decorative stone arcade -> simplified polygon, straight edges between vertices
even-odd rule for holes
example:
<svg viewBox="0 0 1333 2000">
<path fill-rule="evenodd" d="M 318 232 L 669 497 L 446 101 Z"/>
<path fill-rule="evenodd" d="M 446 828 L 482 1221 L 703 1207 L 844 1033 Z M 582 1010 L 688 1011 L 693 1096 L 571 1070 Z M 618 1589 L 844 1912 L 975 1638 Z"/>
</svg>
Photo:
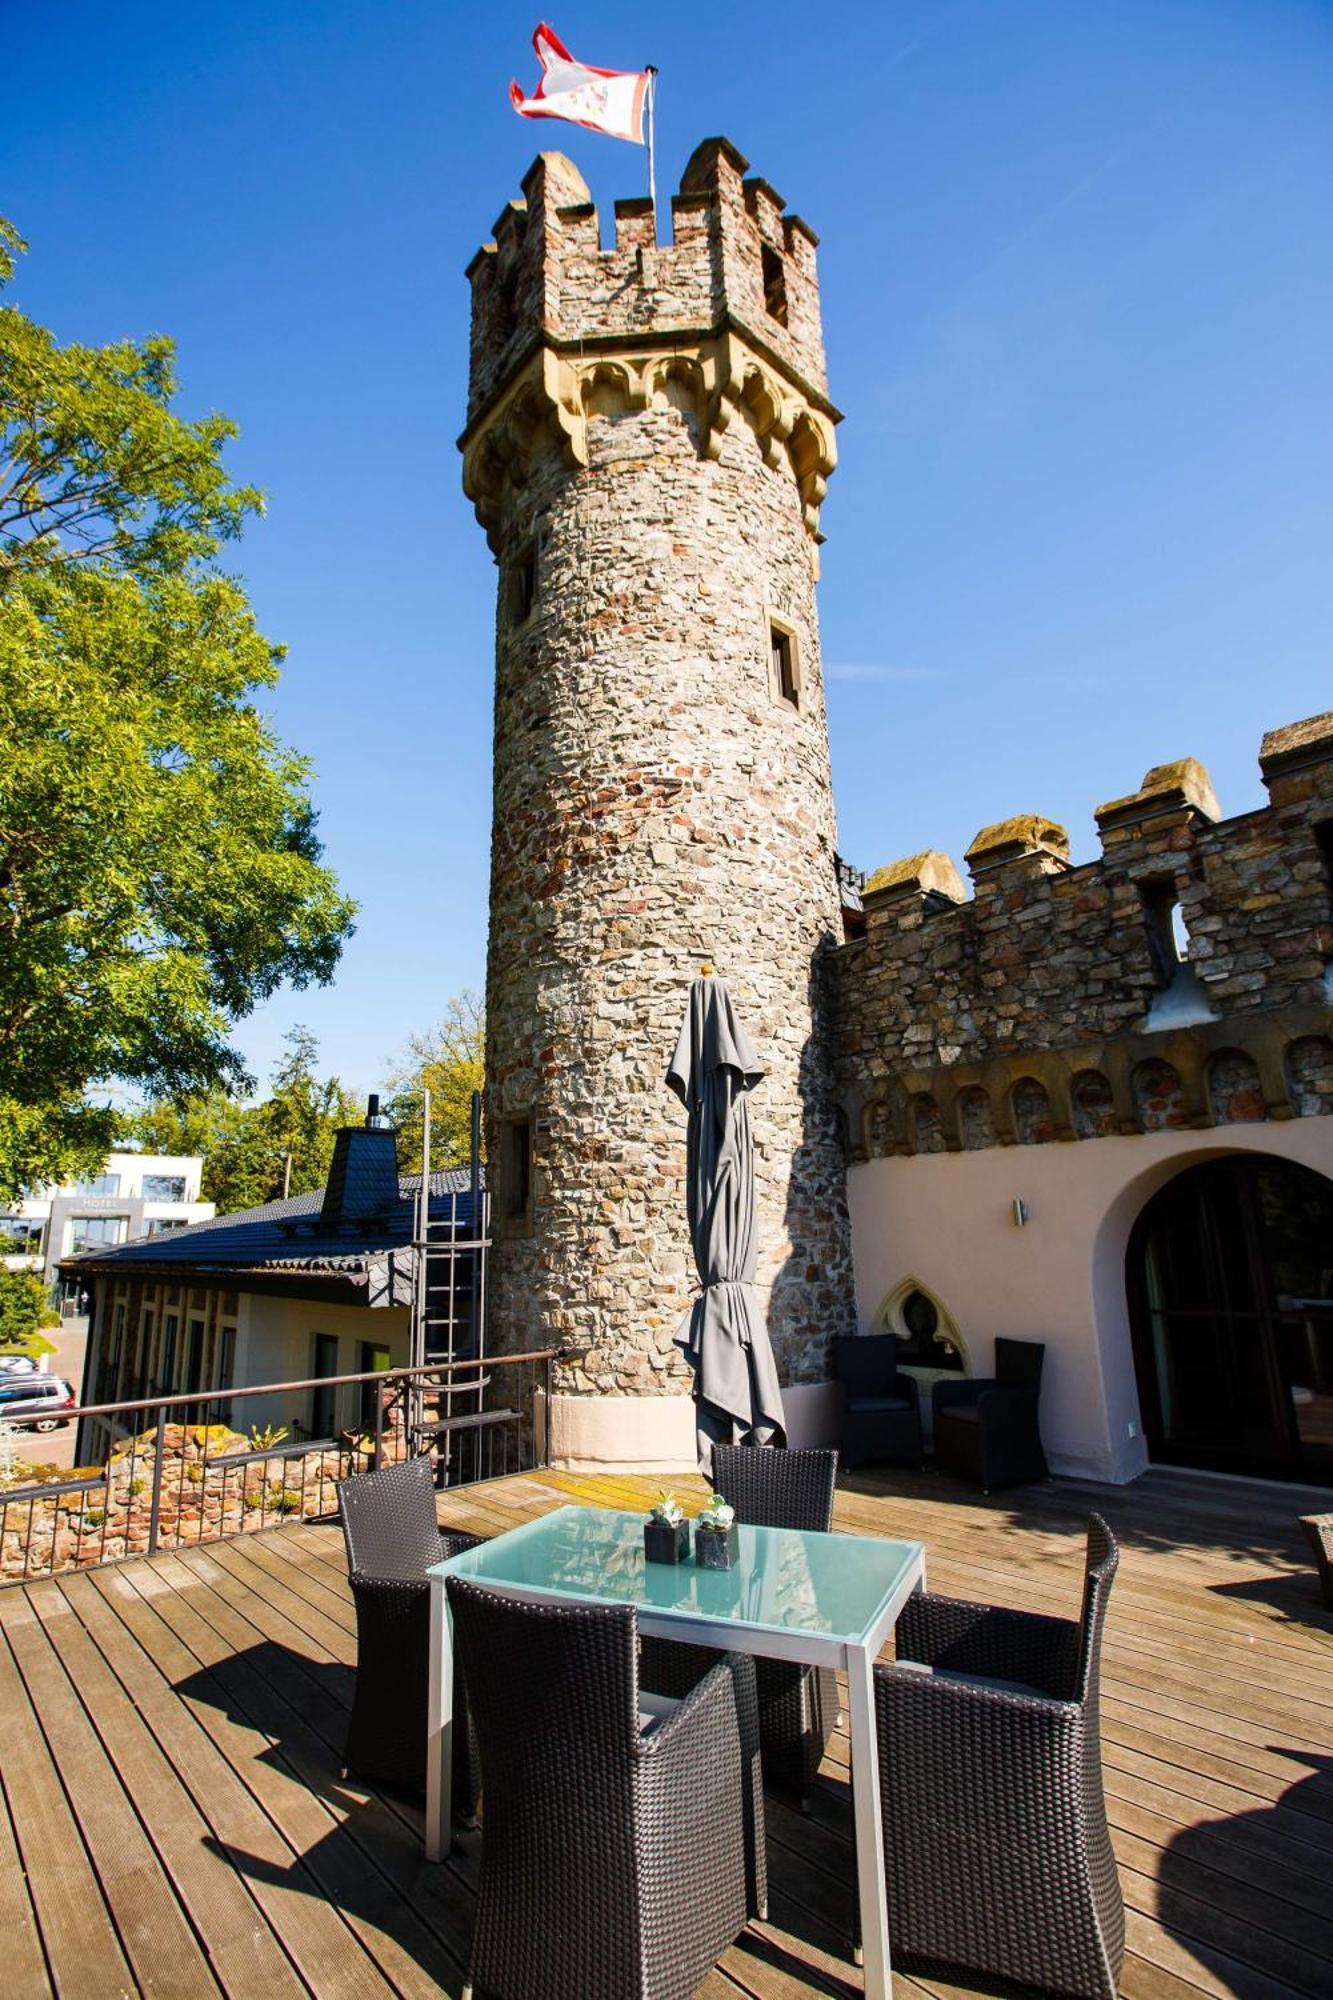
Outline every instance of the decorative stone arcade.
<svg viewBox="0 0 1333 2000">
<path fill-rule="evenodd" d="M 605 250 L 584 180 L 564 156 L 542 154 L 473 263 L 471 374 L 463 478 L 499 564 L 492 873 L 487 990 L 488 1149 L 495 1189 L 491 1338 L 504 1350 L 561 1342 L 558 1384 L 575 1455 L 665 1462 L 690 1453 L 686 1407 L 624 1400 L 681 1397 L 689 1383 L 672 1338 L 695 1287 L 684 1218 L 684 1115 L 662 1082 L 692 977 L 709 961 L 726 977 L 767 1071 L 752 1104 L 758 1147 L 759 1287 L 784 1385 L 824 1381 L 830 1336 L 854 1325 L 844 1163 L 834 1103 L 823 955 L 842 936 L 816 594 L 820 505 L 835 457 L 812 233 L 722 138 L 699 146 L 671 203 L 674 242 L 658 247 L 647 201 L 616 203 L 614 248 Z"/>
</svg>

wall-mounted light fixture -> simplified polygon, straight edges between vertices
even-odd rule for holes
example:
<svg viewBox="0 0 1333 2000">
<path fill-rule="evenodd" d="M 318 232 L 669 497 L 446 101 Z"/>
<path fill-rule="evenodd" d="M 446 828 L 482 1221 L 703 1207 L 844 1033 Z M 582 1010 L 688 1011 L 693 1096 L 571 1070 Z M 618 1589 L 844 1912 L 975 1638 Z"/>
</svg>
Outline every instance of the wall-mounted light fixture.
<svg viewBox="0 0 1333 2000">
<path fill-rule="evenodd" d="M 1025 1201 L 1021 1198 L 1015 1197 L 1012 1204 L 1013 1220 L 1016 1227 L 1023 1228 L 1030 1219 L 1030 1211 Z"/>
</svg>

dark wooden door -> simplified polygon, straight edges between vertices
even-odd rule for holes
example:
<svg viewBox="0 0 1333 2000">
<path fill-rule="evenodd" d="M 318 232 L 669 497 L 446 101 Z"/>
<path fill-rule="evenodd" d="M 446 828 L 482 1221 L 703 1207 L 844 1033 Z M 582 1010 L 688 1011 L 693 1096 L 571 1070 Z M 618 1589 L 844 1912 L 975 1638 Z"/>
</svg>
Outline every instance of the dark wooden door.
<svg viewBox="0 0 1333 2000">
<path fill-rule="evenodd" d="M 1141 1407 L 1150 1454 L 1158 1461 L 1291 1478 L 1318 1478 L 1333 1468 L 1333 1308 L 1321 1316 L 1317 1303 L 1333 1292 L 1333 1182 L 1272 1157 L 1232 1156 L 1185 1171 L 1149 1202 L 1131 1238 L 1127 1272 Z"/>
</svg>

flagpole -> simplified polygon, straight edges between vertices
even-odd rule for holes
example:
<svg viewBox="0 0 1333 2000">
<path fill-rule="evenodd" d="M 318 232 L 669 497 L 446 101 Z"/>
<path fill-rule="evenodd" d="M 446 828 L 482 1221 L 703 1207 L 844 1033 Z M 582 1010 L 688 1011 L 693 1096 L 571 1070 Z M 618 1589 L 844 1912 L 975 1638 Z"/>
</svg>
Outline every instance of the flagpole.
<svg viewBox="0 0 1333 2000">
<path fill-rule="evenodd" d="M 647 103 L 647 148 L 649 195 L 653 213 L 654 243 L 657 239 L 657 220 L 655 170 L 655 103 L 657 67 L 649 64 L 645 69 L 649 79 Z"/>
</svg>

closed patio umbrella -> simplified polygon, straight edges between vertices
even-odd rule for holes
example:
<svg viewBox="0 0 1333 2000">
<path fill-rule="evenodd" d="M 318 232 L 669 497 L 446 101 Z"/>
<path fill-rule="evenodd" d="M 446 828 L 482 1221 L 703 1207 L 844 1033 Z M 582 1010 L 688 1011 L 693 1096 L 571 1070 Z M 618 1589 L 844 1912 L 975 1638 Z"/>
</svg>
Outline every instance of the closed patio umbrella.
<svg viewBox="0 0 1333 2000">
<path fill-rule="evenodd" d="M 755 1251 L 754 1153 L 748 1114 L 748 1093 L 764 1076 L 747 1036 L 735 1016 L 729 992 L 721 978 L 703 977 L 692 982 L 687 1012 L 666 1080 L 688 1110 L 687 1210 L 695 1261 L 702 1289 L 676 1338 L 693 1370 L 700 1469 L 710 1473 L 713 1443 L 785 1444 L 785 1424 L 771 1344 L 754 1295 Z"/>
</svg>

